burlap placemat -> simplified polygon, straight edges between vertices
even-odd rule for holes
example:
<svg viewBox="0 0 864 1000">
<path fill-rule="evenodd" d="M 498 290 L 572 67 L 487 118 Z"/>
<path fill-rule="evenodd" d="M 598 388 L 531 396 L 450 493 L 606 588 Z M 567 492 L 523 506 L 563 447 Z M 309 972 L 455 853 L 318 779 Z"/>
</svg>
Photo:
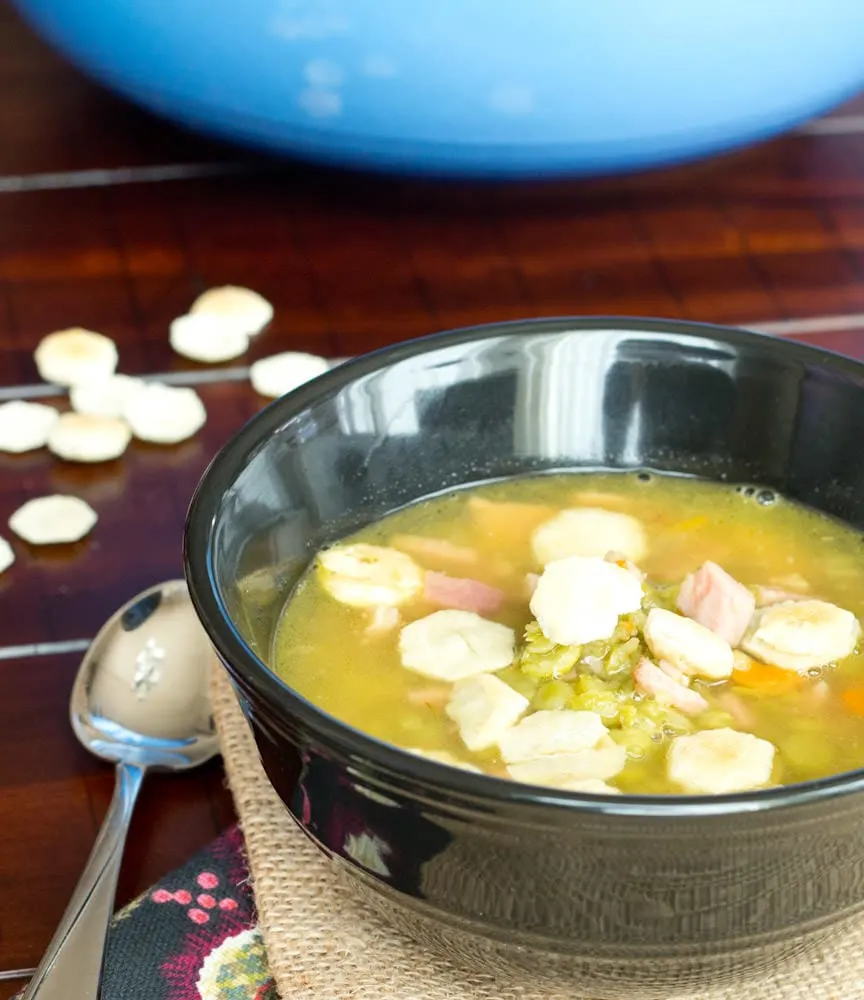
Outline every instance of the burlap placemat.
<svg viewBox="0 0 864 1000">
<path fill-rule="evenodd" d="M 298 829 L 266 779 L 253 738 L 222 668 L 213 671 L 213 704 L 228 779 L 243 830 L 259 920 L 272 972 L 284 1000 L 593 1000 L 581 993 L 540 990 L 529 976 L 473 974 L 409 940 L 344 888 L 343 877 Z M 768 977 L 724 988 L 693 993 L 683 1000 L 864 1000 L 864 921 L 833 939 L 831 946 Z"/>
</svg>

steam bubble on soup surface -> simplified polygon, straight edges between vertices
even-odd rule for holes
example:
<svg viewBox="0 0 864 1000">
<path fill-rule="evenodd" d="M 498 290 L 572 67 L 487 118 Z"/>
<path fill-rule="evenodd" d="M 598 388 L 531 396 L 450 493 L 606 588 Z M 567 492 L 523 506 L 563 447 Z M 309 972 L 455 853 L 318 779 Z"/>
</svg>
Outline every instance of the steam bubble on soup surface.
<svg viewBox="0 0 864 1000">
<path fill-rule="evenodd" d="M 768 491 L 653 473 L 571 473 L 506 480 L 432 497 L 390 515 L 318 554 L 285 603 L 272 652 L 273 668 L 298 692 L 345 723 L 440 765 L 585 794 L 729 794 L 809 780 L 864 766 L 864 665 L 860 621 L 864 612 L 864 536 L 847 526 Z"/>
</svg>

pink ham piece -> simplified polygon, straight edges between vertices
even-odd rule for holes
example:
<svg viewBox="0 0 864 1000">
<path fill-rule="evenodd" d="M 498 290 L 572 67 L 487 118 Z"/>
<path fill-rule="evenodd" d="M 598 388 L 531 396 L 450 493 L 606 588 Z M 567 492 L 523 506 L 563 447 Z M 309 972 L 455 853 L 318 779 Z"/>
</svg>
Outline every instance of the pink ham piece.
<svg viewBox="0 0 864 1000">
<path fill-rule="evenodd" d="M 689 677 L 666 660 L 659 660 L 657 664 L 658 668 L 674 681 L 683 686 L 689 686 Z"/>
<path fill-rule="evenodd" d="M 473 612 L 480 615 L 486 615 L 496 612 L 506 599 L 505 592 L 473 579 L 452 577 L 446 574 L 434 571 L 426 571 L 424 596 L 427 601 L 439 607 Z"/>
<path fill-rule="evenodd" d="M 783 602 L 792 601 L 800 601 L 808 599 L 808 595 L 772 587 L 757 586 L 755 598 L 757 607 L 764 607 Z"/>
<path fill-rule="evenodd" d="M 698 693 L 676 681 L 647 658 L 642 658 L 634 670 L 634 678 L 637 690 L 642 694 L 654 697 L 659 702 L 670 705 L 687 714 L 696 715 L 709 707 L 707 700 Z"/>
<path fill-rule="evenodd" d="M 676 606 L 683 614 L 709 629 L 725 640 L 734 648 L 743 638 L 755 610 L 756 602 L 752 593 L 714 562 L 706 561 L 699 570 L 688 575 L 681 584 Z"/>
<path fill-rule="evenodd" d="M 717 705 L 731 715 L 737 726 L 749 730 L 757 725 L 757 721 L 751 709 L 741 697 L 728 691 L 721 694 L 717 699 Z"/>
<path fill-rule="evenodd" d="M 390 542 L 394 547 L 420 560 L 439 564 L 443 563 L 464 570 L 477 566 L 480 560 L 479 552 L 472 548 L 456 544 L 445 539 L 422 536 L 401 534 L 393 537 Z"/>
</svg>

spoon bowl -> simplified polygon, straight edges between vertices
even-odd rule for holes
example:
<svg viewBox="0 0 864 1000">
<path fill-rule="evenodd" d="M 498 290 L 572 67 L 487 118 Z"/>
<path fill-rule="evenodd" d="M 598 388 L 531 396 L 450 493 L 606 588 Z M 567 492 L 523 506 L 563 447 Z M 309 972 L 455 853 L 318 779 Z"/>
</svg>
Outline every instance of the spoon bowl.
<svg viewBox="0 0 864 1000">
<path fill-rule="evenodd" d="M 109 761 L 160 770 L 182 770 L 202 764 L 218 752 L 218 743 L 207 693 L 212 647 L 192 610 L 185 581 L 177 580 L 156 585 L 133 598 L 105 623 L 87 650 L 73 686 L 70 707 L 71 724 L 80 742 L 92 753 Z"/>
<path fill-rule="evenodd" d="M 79 1000 L 96 1000 L 100 995 L 107 928 L 114 906 L 117 880 L 128 827 L 140 787 L 147 770 L 183 771 L 204 763 L 220 751 L 209 699 L 209 668 L 212 656 L 211 646 L 193 610 L 185 581 L 173 580 L 151 587 L 128 602 L 105 623 L 86 651 L 72 689 L 70 709 L 71 726 L 81 743 L 92 753 L 116 765 L 115 792 L 84 871 L 59 926 L 23 996 L 23 1000 L 68 1000 L 71 983 Z"/>
</svg>

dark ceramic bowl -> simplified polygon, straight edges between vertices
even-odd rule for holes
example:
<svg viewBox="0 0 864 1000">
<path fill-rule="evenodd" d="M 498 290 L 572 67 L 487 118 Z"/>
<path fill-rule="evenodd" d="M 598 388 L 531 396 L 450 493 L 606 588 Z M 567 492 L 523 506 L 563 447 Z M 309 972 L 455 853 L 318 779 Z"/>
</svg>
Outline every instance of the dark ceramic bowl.
<svg viewBox="0 0 864 1000">
<path fill-rule="evenodd" d="M 864 772 L 768 791 L 713 797 L 597 797 L 530 786 L 442 767 L 366 737 L 299 697 L 267 667 L 273 627 L 294 582 L 319 547 L 420 497 L 467 483 L 552 469 L 654 469 L 767 486 L 861 527 L 864 523 L 864 365 L 795 343 L 719 327 L 620 318 L 534 321 L 474 328 L 412 341 L 344 364 L 278 401 L 245 426 L 214 460 L 192 501 L 186 536 L 186 570 L 194 603 L 242 702 L 267 774 L 297 822 L 352 878 L 347 881 L 408 933 L 478 966 L 512 963 L 609 997 L 633 987 L 658 998 L 710 977 L 715 982 L 786 959 L 818 941 L 864 907 Z"/>
</svg>

